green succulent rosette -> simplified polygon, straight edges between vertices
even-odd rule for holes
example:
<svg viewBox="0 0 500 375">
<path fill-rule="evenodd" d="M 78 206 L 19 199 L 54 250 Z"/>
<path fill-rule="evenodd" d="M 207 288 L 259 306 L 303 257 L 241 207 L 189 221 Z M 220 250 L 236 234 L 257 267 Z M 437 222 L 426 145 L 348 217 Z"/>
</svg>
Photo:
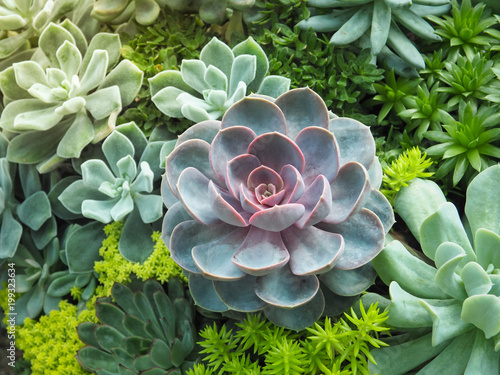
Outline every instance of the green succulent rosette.
<svg viewBox="0 0 500 375">
<path fill-rule="evenodd" d="M 388 324 L 399 330 L 410 332 L 394 339 L 390 348 L 378 349 L 372 352 L 377 364 L 370 369 L 375 373 L 392 374 L 403 374 L 427 362 L 418 375 L 444 373 L 452 375 L 498 374 L 500 370 L 500 203 L 498 199 L 500 182 L 500 165 L 496 164 L 480 173 L 468 186 L 463 224 L 456 206 L 448 202 L 435 182 L 416 179 L 408 187 L 401 189 L 395 201 L 395 208 L 420 243 L 424 253 L 434 264 L 429 264 L 410 254 L 399 241 L 391 242 L 373 261 L 373 265 L 383 281 L 388 284 L 391 297 Z"/>
<path fill-rule="evenodd" d="M 100 33 L 95 35 L 88 44 L 82 31 L 68 20 L 59 25 L 52 23 L 43 31 L 39 41 L 39 49 L 32 60 L 16 63 L 0 73 L 0 87 L 4 96 L 5 108 L 0 119 L 0 126 L 11 140 L 6 154 L 9 161 L 24 164 L 36 164 L 38 171 L 42 173 L 50 171 L 66 159 L 79 157 L 86 146 L 104 139 L 115 127 L 116 119 L 122 108 L 134 100 L 142 83 L 143 74 L 132 62 L 125 60 L 119 61 L 121 44 L 118 34 Z"/>
</svg>

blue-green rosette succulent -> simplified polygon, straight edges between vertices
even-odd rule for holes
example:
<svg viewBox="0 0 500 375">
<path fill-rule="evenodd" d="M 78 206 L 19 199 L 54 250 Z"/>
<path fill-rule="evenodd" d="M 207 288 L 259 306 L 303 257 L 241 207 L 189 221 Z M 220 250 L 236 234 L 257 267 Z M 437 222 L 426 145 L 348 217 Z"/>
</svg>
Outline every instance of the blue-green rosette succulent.
<svg viewBox="0 0 500 375">
<path fill-rule="evenodd" d="M 68 158 L 78 158 L 85 147 L 106 137 L 115 127 L 116 119 L 122 108 L 133 101 L 142 83 L 143 73 L 131 62 L 127 60 L 119 61 L 121 43 L 117 34 L 99 33 L 88 44 L 81 30 L 68 20 L 59 25 L 51 24 L 44 30 L 39 40 L 39 48 L 33 60 L 16 63 L 0 73 L 0 85 L 6 105 L 0 119 L 0 126 L 10 139 L 7 157 L 10 161 L 25 164 L 36 164 L 39 171 L 43 173 L 55 168 L 60 162 Z"/>
<path fill-rule="evenodd" d="M 196 304 L 207 310 L 221 312 L 228 311 L 251 312 L 263 310 L 264 314 L 276 324 L 299 330 L 311 325 L 324 313 L 333 314 L 343 312 L 375 280 L 375 274 L 370 262 L 383 247 L 384 236 L 393 223 L 392 207 L 378 190 L 381 180 L 381 168 L 375 156 L 375 143 L 368 127 L 354 120 L 346 118 L 330 118 L 323 100 L 308 88 L 288 91 L 273 102 L 263 98 L 247 97 L 232 106 L 220 121 L 210 120 L 196 124 L 180 136 L 174 149 L 167 158 L 162 194 L 168 209 L 163 225 L 163 239 L 169 246 L 172 258 L 188 273 L 190 290 Z"/>
<path fill-rule="evenodd" d="M 389 285 L 391 301 L 387 323 L 400 331 L 409 331 L 411 335 L 399 336 L 397 344 L 393 342 L 390 348 L 378 349 L 371 351 L 378 365 L 371 366 L 371 372 L 383 374 L 404 374 L 422 364 L 427 363 L 417 374 L 482 375 L 500 373 L 500 202 L 499 198 L 500 174 L 500 165 L 496 164 L 480 173 L 469 185 L 466 196 L 465 215 L 462 223 L 457 209 L 452 203 L 446 202 L 444 195 L 434 182 L 417 179 L 401 190 L 395 201 L 395 208 L 420 243 L 424 254 L 433 261 L 431 265 L 410 254 L 399 241 L 392 241 L 372 263 L 384 282 Z"/>
<path fill-rule="evenodd" d="M 277 76 L 266 76 L 269 66 L 267 56 L 260 46 L 250 37 L 231 49 L 225 44 L 214 37 L 201 51 L 199 60 L 183 60 L 180 71 L 172 70 L 161 72 L 149 80 L 152 99 L 158 109 L 168 116 L 176 118 L 186 118 L 195 122 L 220 119 L 230 106 L 252 92 L 276 98 L 290 88 L 290 82 L 288 78 Z"/>
</svg>

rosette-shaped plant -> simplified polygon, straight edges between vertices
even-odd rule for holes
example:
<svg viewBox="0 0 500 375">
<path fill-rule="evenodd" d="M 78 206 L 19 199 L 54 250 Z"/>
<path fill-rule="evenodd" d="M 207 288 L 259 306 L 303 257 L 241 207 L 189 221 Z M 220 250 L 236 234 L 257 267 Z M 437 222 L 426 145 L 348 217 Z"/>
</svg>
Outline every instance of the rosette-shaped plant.
<svg viewBox="0 0 500 375">
<path fill-rule="evenodd" d="M 330 119 L 325 104 L 317 94 L 308 88 L 292 90 L 280 96 L 274 103 L 266 99 L 246 97 L 230 108 L 221 121 L 206 121 L 196 124 L 179 137 L 175 148 L 167 158 L 162 193 L 168 210 L 164 220 L 163 237 L 170 249 L 172 258 L 189 274 L 190 289 L 195 302 L 203 308 L 213 311 L 232 310 L 246 312 L 262 310 L 269 319 L 277 324 L 298 330 L 313 324 L 325 310 L 324 293 L 328 293 L 328 308 L 342 311 L 353 303 L 357 295 L 372 283 L 375 275 L 369 261 L 383 248 L 384 235 L 393 223 L 393 213 L 389 203 L 379 191 L 381 167 L 374 155 L 375 147 L 369 128 L 354 120 L 346 118 Z M 328 288 L 320 290 L 320 281 Z"/>
<path fill-rule="evenodd" d="M 252 92 L 270 96 L 275 98 L 288 90 L 290 85 L 290 79 L 278 76 L 266 76 L 269 66 L 267 56 L 260 46 L 250 37 L 236 46 L 232 50 L 225 44 L 214 37 L 202 50 L 200 54 L 200 60 L 183 60 L 180 71 L 172 70 L 161 72 L 149 80 L 152 99 L 156 106 L 166 115 L 176 118 L 186 118 L 195 122 L 220 119 L 229 107 Z"/>
<path fill-rule="evenodd" d="M 149 142 L 134 123 L 119 126 L 102 144 L 103 159 L 93 159 L 85 161 L 81 166 L 82 179 L 72 182 L 60 195 L 58 199 L 69 211 L 104 224 L 124 220 L 124 228 L 119 244 L 120 253 L 128 260 L 134 262 L 143 261 L 154 251 L 150 236 L 154 233 L 151 224 L 159 220 L 163 214 L 163 205 L 159 190 L 159 181 L 161 176 L 160 161 L 160 151 L 165 142 L 161 141 Z M 90 262 L 93 267 L 95 251 L 84 251 L 80 244 L 77 251 L 73 246 L 68 246 L 68 263 L 71 270 L 81 269 L 80 249 L 89 255 L 86 263 Z M 93 232 L 94 222 L 86 229 L 82 228 L 83 232 L 74 231 L 78 238 L 84 237 L 87 229 Z"/>
<path fill-rule="evenodd" d="M 382 280 L 389 285 L 391 301 L 387 323 L 400 331 L 411 331 L 413 335 L 400 337 L 398 345 L 371 351 L 378 365 L 371 367 L 371 372 L 382 374 L 403 374 L 429 361 L 417 374 L 430 374 L 445 373 L 451 375 L 500 374 L 500 203 L 499 199 L 500 165 L 495 165 L 480 173 L 469 185 L 466 196 L 465 214 L 467 224 L 464 228 L 457 210 L 453 204 L 446 201 L 443 194 L 434 182 L 417 179 L 401 190 L 395 201 L 395 208 L 419 241 L 426 256 L 435 262 L 433 266 L 410 254 L 399 241 L 393 241 L 372 261 Z"/>
<path fill-rule="evenodd" d="M 50 22 L 57 22 L 61 16 L 73 10 L 78 2 L 77 0 L 60 0 L 56 1 L 50 0 L 2 0 L 0 3 L 0 59 L 10 56 L 24 47 L 30 48 L 29 39 L 34 36 L 38 36 Z"/>
<path fill-rule="evenodd" d="M 154 23 L 158 17 L 161 9 L 164 8 L 167 2 L 166 0 L 121 0 L 117 1 L 111 0 L 97 0 L 94 3 L 91 15 L 97 19 L 105 22 L 109 22 L 113 24 L 119 24 L 127 22 L 133 18 L 138 24 L 145 25 L 150 25 Z"/>
<path fill-rule="evenodd" d="M 100 374 L 141 374 L 158 375 L 163 374 L 182 375 L 193 366 L 196 354 L 191 358 L 195 343 L 196 330 L 192 322 L 194 318 L 194 309 L 192 304 L 185 296 L 183 286 L 175 277 L 168 282 L 168 296 L 159 283 L 153 280 L 146 281 L 138 291 L 116 282 L 110 291 L 114 302 L 109 298 L 100 298 L 96 303 L 96 316 L 102 324 L 88 322 L 80 324 L 77 328 L 80 339 L 87 345 L 77 352 L 76 358 L 84 369 Z"/>
<path fill-rule="evenodd" d="M 82 32 L 67 19 L 62 25 L 51 24 L 43 31 L 39 41 L 40 51 L 36 54 L 40 59 L 17 63 L 0 73 L 0 85 L 7 104 L 0 119 L 0 127 L 12 137 L 6 157 L 11 161 L 24 164 L 36 164 L 40 172 L 49 171 L 62 160 L 79 157 L 84 147 L 101 140 L 111 132 L 115 125 L 116 119 L 123 106 L 130 104 L 134 99 L 142 83 L 143 74 L 131 61 L 125 60 L 119 62 L 121 43 L 117 34 L 102 33 L 96 34 L 88 45 Z"/>
</svg>

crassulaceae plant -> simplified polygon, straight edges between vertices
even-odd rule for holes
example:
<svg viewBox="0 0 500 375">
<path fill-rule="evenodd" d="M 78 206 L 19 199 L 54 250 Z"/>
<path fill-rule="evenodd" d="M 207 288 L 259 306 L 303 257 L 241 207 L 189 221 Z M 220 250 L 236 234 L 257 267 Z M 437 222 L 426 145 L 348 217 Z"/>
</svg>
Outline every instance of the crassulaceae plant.
<svg viewBox="0 0 500 375">
<path fill-rule="evenodd" d="M 186 118 L 195 122 L 220 119 L 229 107 L 252 92 L 270 96 L 275 98 L 288 90 L 290 85 L 290 79 L 278 76 L 266 76 L 269 66 L 267 56 L 259 45 L 251 37 L 231 49 L 225 44 L 214 37 L 202 50 L 200 54 L 200 60 L 183 60 L 180 71 L 172 70 L 161 72 L 149 80 L 152 100 L 162 113 L 175 118 Z"/>
<path fill-rule="evenodd" d="M 192 322 L 194 318 L 194 309 L 191 301 L 185 297 L 184 287 L 178 279 L 174 278 L 168 282 L 168 296 L 157 281 L 151 280 L 144 282 L 138 290 L 115 282 L 111 292 L 114 303 L 108 298 L 101 298 L 97 300 L 95 309 L 97 317 L 102 324 L 87 322 L 80 324 L 77 328 L 79 337 L 86 345 L 77 352 L 76 358 L 85 370 L 101 374 L 159 374 L 184 375 L 193 365 L 197 355 L 191 355 L 194 348 L 196 331 Z"/>
<path fill-rule="evenodd" d="M 65 159 L 79 157 L 84 147 L 91 143 L 95 143 L 106 137 L 115 126 L 116 118 L 123 107 L 131 103 L 134 99 L 142 83 L 143 74 L 132 62 L 125 60 L 119 62 L 121 43 L 117 34 L 99 33 L 87 44 L 84 35 L 74 24 L 67 20 L 60 25 L 50 24 L 40 36 L 37 60 L 25 61 L 17 63 L 0 73 L 0 84 L 6 106 L 0 119 L 0 126 L 11 138 L 7 154 L 7 158 L 11 161 L 24 164 L 36 164 L 39 171 L 43 173 L 52 169 Z"/>
<path fill-rule="evenodd" d="M 150 25 L 154 23 L 158 17 L 161 11 L 165 6 L 167 2 L 166 0 L 124 0 L 120 1 L 104 0 L 96 0 L 93 5 L 93 9 L 91 15 L 100 21 L 107 22 L 114 24 L 120 24 L 125 23 L 133 19 L 140 25 Z"/>
<path fill-rule="evenodd" d="M 148 142 L 144 135 L 134 123 L 119 125 L 114 132 L 106 138 L 102 145 L 103 159 L 93 159 L 85 161 L 81 166 L 82 179 L 72 182 L 59 196 L 59 201 L 71 212 L 96 221 L 74 233 L 78 238 L 85 237 L 85 230 L 93 230 L 96 224 L 124 221 L 124 227 L 119 244 L 120 253 L 128 260 L 134 262 L 144 261 L 153 251 L 151 237 L 153 230 L 151 224 L 159 220 L 163 214 L 163 205 L 159 190 L 159 181 L 161 176 L 160 161 L 160 151 L 165 142 L 161 141 Z M 93 268 L 93 262 L 98 256 L 98 248 L 90 251 L 84 243 L 79 246 L 68 246 L 68 263 L 71 269 L 81 269 L 81 251 L 88 253 L 88 262 Z M 102 231 L 104 225 L 97 225 Z M 68 241 L 73 241 L 71 236 Z"/>
<path fill-rule="evenodd" d="M 370 367 L 372 373 L 403 374 L 428 361 L 418 374 L 426 374 L 445 373 L 450 375 L 497 374 L 500 370 L 500 203 L 498 197 L 500 178 L 500 165 L 496 164 L 480 173 L 468 186 L 466 197 L 464 225 L 456 207 L 445 199 L 444 195 L 435 182 L 416 179 L 396 196 L 395 208 L 419 242 L 425 255 L 433 261 L 433 266 L 410 254 L 400 242 L 394 240 L 372 261 L 382 280 L 389 285 L 391 299 L 387 323 L 399 331 L 410 331 L 415 334 L 405 338 L 401 336 L 398 345 L 372 351 L 377 364 Z"/>
<path fill-rule="evenodd" d="M 377 189 L 381 182 L 381 167 L 374 155 L 375 144 L 369 128 L 355 120 L 344 118 L 330 119 L 326 106 L 320 97 L 309 88 L 291 90 L 272 101 L 262 98 L 247 97 L 232 106 L 221 121 L 210 120 L 196 124 L 180 136 L 174 149 L 167 158 L 162 193 L 168 209 L 163 226 L 163 237 L 171 252 L 172 258 L 188 273 L 190 289 L 196 304 L 207 310 L 220 312 L 230 310 L 249 312 L 261 310 L 274 323 L 298 330 L 311 325 L 326 311 L 340 313 L 354 302 L 359 294 L 373 282 L 375 275 L 369 261 L 383 248 L 384 235 L 393 223 L 393 214 L 389 202 Z M 324 293 L 328 296 L 326 309 Z"/>
</svg>

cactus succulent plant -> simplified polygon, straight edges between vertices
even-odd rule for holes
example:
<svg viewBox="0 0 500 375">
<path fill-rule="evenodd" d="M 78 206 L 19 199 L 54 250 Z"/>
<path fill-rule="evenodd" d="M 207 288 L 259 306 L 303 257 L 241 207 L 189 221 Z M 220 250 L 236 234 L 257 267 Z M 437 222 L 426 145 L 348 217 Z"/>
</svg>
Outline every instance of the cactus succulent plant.
<svg viewBox="0 0 500 375">
<path fill-rule="evenodd" d="M 392 374 L 403 374 L 425 362 L 430 361 L 418 372 L 422 374 L 442 373 L 445 367 L 447 375 L 498 374 L 500 370 L 500 226 L 500 203 L 498 196 L 500 177 L 500 165 L 496 164 L 480 173 L 470 184 L 467 191 L 465 210 L 467 225 L 463 225 L 456 207 L 447 201 L 435 182 L 416 179 L 396 196 L 395 208 L 419 241 L 426 256 L 434 261 L 434 267 L 410 254 L 399 241 L 393 241 L 372 261 L 382 280 L 388 285 L 391 296 L 388 324 L 399 330 L 415 332 L 410 338 L 401 338 L 398 345 L 392 345 L 390 349 L 378 349 L 372 352 L 377 364 L 370 369 L 375 373 Z"/>
<path fill-rule="evenodd" d="M 360 293 L 372 283 L 375 276 L 370 261 L 383 248 L 384 236 L 393 223 L 393 214 L 389 202 L 378 190 L 381 182 L 381 168 L 374 154 L 375 144 L 369 128 L 355 120 L 344 118 L 330 119 L 325 104 L 317 94 L 308 88 L 290 90 L 273 101 L 263 98 L 247 97 L 232 106 L 226 113 L 221 122 L 213 120 L 200 122 L 180 136 L 174 149 L 167 158 L 162 190 L 162 195 L 168 210 L 164 220 L 163 237 L 170 249 L 172 258 L 188 273 L 191 293 L 196 303 L 207 310 L 216 311 L 233 310 L 247 312 L 262 310 L 273 323 L 298 330 L 312 325 L 325 310 L 324 293 L 328 293 L 329 306 L 338 313 L 349 307 Z"/>
<path fill-rule="evenodd" d="M 115 283 L 112 289 L 111 294 L 115 303 L 112 303 L 110 298 L 99 298 L 96 303 L 96 315 L 102 324 L 87 322 L 80 324 L 77 328 L 80 339 L 87 345 L 77 352 L 76 358 L 85 370 L 101 374 L 183 374 L 193 366 L 196 356 L 192 357 L 192 352 L 195 346 L 195 329 L 193 325 L 194 311 L 193 305 L 185 296 L 183 286 L 178 279 L 174 278 L 168 282 L 168 296 L 160 284 L 153 280 L 146 281 L 140 289 L 134 291 L 123 284 Z"/>
<path fill-rule="evenodd" d="M 127 260 L 135 262 L 143 261 L 153 252 L 153 245 L 150 240 L 153 230 L 151 224 L 159 220 L 163 214 L 163 206 L 159 191 L 159 183 L 157 187 L 154 182 L 158 182 L 161 176 L 160 161 L 160 151 L 165 142 L 161 141 L 148 142 L 144 135 L 134 123 L 119 125 L 114 132 L 106 138 L 102 145 L 102 149 L 106 161 L 99 159 L 86 160 L 81 166 L 82 178 L 71 183 L 59 196 L 59 201 L 71 212 L 105 224 L 114 221 L 126 221 L 119 245 L 120 252 Z M 71 269 L 80 266 L 71 259 L 74 252 L 79 250 L 68 247 L 68 261 Z M 92 252 L 96 257 L 98 252 Z M 84 236 L 83 232 L 77 236 Z M 95 259 L 89 255 L 89 259 Z"/>
<path fill-rule="evenodd" d="M 117 34 L 100 33 L 94 36 L 88 45 L 82 32 L 67 19 L 61 25 L 51 24 L 41 34 L 39 42 L 40 48 L 37 61 L 25 61 L 15 64 L 0 73 L 0 81 L 4 99 L 7 104 L 0 119 L 0 128 L 12 136 L 6 157 L 11 161 L 26 164 L 36 164 L 40 172 L 48 172 L 65 159 L 79 157 L 83 148 L 92 142 L 97 142 L 107 136 L 115 126 L 116 118 L 122 107 L 131 103 L 134 99 L 142 83 L 143 72 L 127 59 L 118 63 L 121 45 Z"/>
<path fill-rule="evenodd" d="M 251 37 L 236 46 L 232 50 L 225 44 L 214 37 L 201 51 L 200 60 L 183 60 L 180 71 L 172 70 L 161 72 L 149 80 L 150 84 L 152 100 L 161 111 L 171 117 L 180 118 L 184 117 L 196 122 L 220 119 L 229 107 L 251 92 L 267 95 L 275 98 L 289 89 L 290 83 L 289 79 L 277 76 L 266 76 L 269 65 L 267 57 L 262 49 Z"/>
<path fill-rule="evenodd" d="M 373 55 L 382 57 L 389 62 L 397 60 L 400 67 L 403 62 L 409 67 L 423 69 L 425 65 L 423 58 L 415 46 L 405 35 L 398 25 L 399 24 L 418 36 L 431 41 L 441 40 L 439 36 L 435 34 L 432 26 L 423 19 L 424 16 L 433 15 L 440 15 L 448 12 L 451 8 L 450 0 L 333 0 L 309 0 L 308 5 L 322 10 L 331 9 L 330 13 L 314 15 L 309 18 L 298 23 L 299 28 L 307 29 L 311 27 L 318 32 L 334 32 L 329 42 L 338 45 L 345 45 L 357 42 L 364 48 L 370 48 Z M 395 57 L 393 51 L 398 55 Z"/>
</svg>

